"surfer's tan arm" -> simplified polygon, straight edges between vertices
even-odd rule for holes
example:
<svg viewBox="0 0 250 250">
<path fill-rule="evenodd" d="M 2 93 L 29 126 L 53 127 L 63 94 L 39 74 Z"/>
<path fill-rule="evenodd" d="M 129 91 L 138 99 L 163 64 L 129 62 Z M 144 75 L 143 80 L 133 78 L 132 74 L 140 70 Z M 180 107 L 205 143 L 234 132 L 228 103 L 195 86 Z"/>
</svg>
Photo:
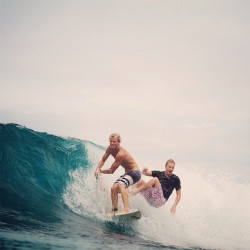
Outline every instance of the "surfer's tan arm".
<svg viewBox="0 0 250 250">
<path fill-rule="evenodd" d="M 152 176 L 152 171 L 150 170 L 146 167 L 144 167 L 142 171 L 143 174 L 147 176 Z"/>
<path fill-rule="evenodd" d="M 102 160 L 98 163 L 97 168 L 98 169 L 99 169 L 104 165 L 105 161 Z"/>
<path fill-rule="evenodd" d="M 96 177 L 100 172 L 101 174 L 101 167 L 102 167 L 109 156 L 110 154 L 107 150 L 98 164 L 94 174 Z"/>
<path fill-rule="evenodd" d="M 116 156 L 115 161 L 111 166 L 110 168 L 103 170 L 100 169 L 100 173 L 109 174 L 113 174 L 118 167 L 119 167 L 122 162 L 123 158 L 122 156 Z"/>
<path fill-rule="evenodd" d="M 176 208 L 181 198 L 181 189 L 177 190 L 176 191 L 176 198 L 174 203 L 172 207 L 171 208 L 170 212 L 173 214 L 175 214 L 176 210 Z"/>
</svg>

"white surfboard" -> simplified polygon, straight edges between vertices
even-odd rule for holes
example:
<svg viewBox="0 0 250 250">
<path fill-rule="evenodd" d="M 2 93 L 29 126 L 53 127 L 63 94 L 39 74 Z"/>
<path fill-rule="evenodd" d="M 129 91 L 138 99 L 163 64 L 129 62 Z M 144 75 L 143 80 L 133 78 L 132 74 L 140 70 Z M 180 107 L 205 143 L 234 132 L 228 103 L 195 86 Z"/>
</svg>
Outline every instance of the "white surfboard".
<svg viewBox="0 0 250 250">
<path fill-rule="evenodd" d="M 140 219 L 141 217 L 141 212 L 137 209 L 130 209 L 129 212 L 119 211 L 120 210 L 113 212 L 115 211 L 109 211 L 105 213 L 106 216 L 113 219 Z"/>
</svg>

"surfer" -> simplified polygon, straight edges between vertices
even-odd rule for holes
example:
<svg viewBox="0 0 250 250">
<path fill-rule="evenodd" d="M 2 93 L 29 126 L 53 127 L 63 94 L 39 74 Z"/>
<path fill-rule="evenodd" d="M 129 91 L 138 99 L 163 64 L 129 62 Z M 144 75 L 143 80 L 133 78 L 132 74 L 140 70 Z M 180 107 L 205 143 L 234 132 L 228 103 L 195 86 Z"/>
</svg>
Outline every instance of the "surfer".
<svg viewBox="0 0 250 250">
<path fill-rule="evenodd" d="M 171 213 L 175 214 L 176 210 L 176 207 L 179 202 L 181 198 L 181 185 L 179 177 L 174 174 L 173 173 L 175 166 L 174 160 L 170 159 L 165 163 L 165 171 L 152 171 L 145 167 L 142 171 L 143 174 L 147 176 L 154 176 L 147 183 L 142 179 L 138 182 L 133 185 L 129 188 L 128 192 L 133 195 L 140 193 L 147 201 L 149 205 L 157 208 L 163 206 L 166 202 L 172 193 L 175 188 L 176 192 L 176 197 L 173 205 L 170 211 Z"/>
<path fill-rule="evenodd" d="M 118 193 L 121 193 L 124 208 L 122 209 L 126 212 L 130 211 L 129 210 L 128 201 L 128 194 L 126 189 L 130 186 L 138 182 L 141 178 L 141 172 L 137 164 L 133 158 L 124 148 L 120 146 L 121 138 L 118 133 L 114 133 L 110 135 L 109 140 L 110 144 L 107 148 L 102 158 L 98 164 L 94 174 L 95 174 L 96 178 L 100 173 L 107 174 L 113 174 L 120 165 L 125 169 L 125 173 L 117 179 L 111 188 L 111 192 L 112 210 L 114 212 L 118 210 Z M 107 159 L 111 154 L 115 159 L 112 165 L 107 169 L 103 170 L 101 169 Z"/>
</svg>

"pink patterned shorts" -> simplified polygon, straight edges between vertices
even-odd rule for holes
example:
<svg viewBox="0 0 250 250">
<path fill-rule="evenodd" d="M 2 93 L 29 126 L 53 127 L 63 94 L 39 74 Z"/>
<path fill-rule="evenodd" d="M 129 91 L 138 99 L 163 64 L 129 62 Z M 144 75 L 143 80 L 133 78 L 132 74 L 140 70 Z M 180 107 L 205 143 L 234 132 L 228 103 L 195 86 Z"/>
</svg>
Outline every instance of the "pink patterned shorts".
<svg viewBox="0 0 250 250">
<path fill-rule="evenodd" d="M 151 186 L 145 190 L 143 190 L 140 192 L 147 201 L 149 205 L 157 208 L 163 206 L 165 204 L 166 200 L 163 195 L 163 192 L 161 186 L 158 185 L 153 187 Z"/>
</svg>

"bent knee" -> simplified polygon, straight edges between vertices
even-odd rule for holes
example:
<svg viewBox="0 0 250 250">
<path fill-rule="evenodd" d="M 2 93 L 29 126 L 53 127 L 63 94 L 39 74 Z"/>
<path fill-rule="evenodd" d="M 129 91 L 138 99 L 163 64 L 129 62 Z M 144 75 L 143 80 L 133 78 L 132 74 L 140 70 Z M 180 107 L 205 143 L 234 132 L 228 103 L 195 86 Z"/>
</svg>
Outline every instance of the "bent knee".
<svg viewBox="0 0 250 250">
<path fill-rule="evenodd" d="M 124 184 L 120 183 L 118 185 L 118 189 L 119 191 L 123 189 L 126 189 L 126 186 Z"/>
<path fill-rule="evenodd" d="M 112 192 L 120 190 L 119 189 L 119 185 L 120 184 L 116 183 L 112 185 L 111 190 Z"/>
<path fill-rule="evenodd" d="M 158 178 L 157 177 L 153 177 L 153 181 L 155 185 L 161 184 L 160 183 L 160 182 Z"/>
<path fill-rule="evenodd" d="M 145 181 L 141 179 L 142 180 L 139 180 L 136 184 L 137 187 L 139 187 L 145 184 Z"/>
</svg>

